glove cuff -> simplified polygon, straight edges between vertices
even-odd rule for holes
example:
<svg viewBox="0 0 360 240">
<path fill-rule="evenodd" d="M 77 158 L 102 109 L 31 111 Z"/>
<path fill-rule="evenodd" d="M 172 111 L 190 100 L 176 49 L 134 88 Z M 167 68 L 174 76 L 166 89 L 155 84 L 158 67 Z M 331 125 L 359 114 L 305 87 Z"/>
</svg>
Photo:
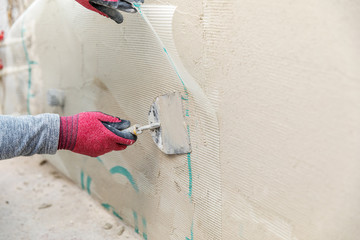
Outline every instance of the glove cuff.
<svg viewBox="0 0 360 240">
<path fill-rule="evenodd" d="M 72 151 L 75 148 L 78 130 L 79 114 L 77 114 L 77 115 L 65 117 L 60 117 L 60 132 L 59 137 L 58 150 L 63 149 Z"/>
</svg>

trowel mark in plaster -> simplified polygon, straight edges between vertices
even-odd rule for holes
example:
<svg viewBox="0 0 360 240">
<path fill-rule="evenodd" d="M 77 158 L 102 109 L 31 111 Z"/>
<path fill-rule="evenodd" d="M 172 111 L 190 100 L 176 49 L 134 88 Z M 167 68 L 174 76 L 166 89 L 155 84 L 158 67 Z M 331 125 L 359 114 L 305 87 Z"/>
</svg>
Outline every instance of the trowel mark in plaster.
<svg viewBox="0 0 360 240">
<path fill-rule="evenodd" d="M 189 94 L 186 86 L 173 60 L 169 54 L 164 43 L 163 43 L 153 27 L 150 22 L 147 18 L 143 13 L 141 9 L 141 5 L 136 3 L 133 3 L 133 5 L 138 11 L 144 20 L 146 21 L 156 37 L 160 43 L 168 59 L 177 75 L 181 82 L 183 86 L 186 97 L 186 98 L 182 97 L 182 100 L 186 101 L 188 105 L 189 95 Z M 188 165 L 189 177 L 189 193 L 188 193 L 191 203 L 192 201 L 192 180 L 191 157 L 191 153 L 188 153 L 187 156 Z M 186 107 L 185 111 L 186 113 L 186 117 L 190 117 L 189 109 Z M 189 140 L 190 138 L 191 140 L 190 135 L 189 125 L 187 126 L 188 130 Z"/>
<path fill-rule="evenodd" d="M 30 116 L 31 113 L 30 108 L 30 97 L 34 97 L 35 96 L 31 94 L 32 78 L 32 65 L 37 64 L 35 61 L 30 60 L 27 48 L 25 41 L 24 35 L 25 31 L 24 22 L 25 17 L 24 17 L 22 22 L 21 33 L 21 38 L 24 51 L 26 60 L 28 65 L 28 80 L 27 99 L 27 112 Z"/>
</svg>

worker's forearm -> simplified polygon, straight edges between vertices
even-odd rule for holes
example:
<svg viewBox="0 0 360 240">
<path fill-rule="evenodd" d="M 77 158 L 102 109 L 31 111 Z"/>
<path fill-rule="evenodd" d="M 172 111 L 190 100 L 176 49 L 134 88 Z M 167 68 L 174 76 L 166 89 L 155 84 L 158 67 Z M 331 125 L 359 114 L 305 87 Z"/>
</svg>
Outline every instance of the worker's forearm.
<svg viewBox="0 0 360 240">
<path fill-rule="evenodd" d="M 55 154 L 57 150 L 59 138 L 60 118 L 58 114 L 43 114 L 35 116 L 21 116 L 17 117 L 0 115 L 0 159 L 6 159 L 21 156 L 28 156 L 36 154 Z"/>
</svg>

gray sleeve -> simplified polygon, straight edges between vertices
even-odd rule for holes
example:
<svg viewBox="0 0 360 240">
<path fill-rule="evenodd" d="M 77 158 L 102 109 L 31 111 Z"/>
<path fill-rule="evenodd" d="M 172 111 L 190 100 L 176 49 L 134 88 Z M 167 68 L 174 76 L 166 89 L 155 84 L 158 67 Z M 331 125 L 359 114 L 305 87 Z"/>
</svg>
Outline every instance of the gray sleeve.
<svg viewBox="0 0 360 240">
<path fill-rule="evenodd" d="M 0 115 L 0 160 L 21 156 L 28 156 L 36 154 L 55 154 L 58 146 L 60 125 L 60 117 L 56 114 L 43 114 L 35 116 L 19 116 L 19 117 L 4 115 Z"/>
</svg>

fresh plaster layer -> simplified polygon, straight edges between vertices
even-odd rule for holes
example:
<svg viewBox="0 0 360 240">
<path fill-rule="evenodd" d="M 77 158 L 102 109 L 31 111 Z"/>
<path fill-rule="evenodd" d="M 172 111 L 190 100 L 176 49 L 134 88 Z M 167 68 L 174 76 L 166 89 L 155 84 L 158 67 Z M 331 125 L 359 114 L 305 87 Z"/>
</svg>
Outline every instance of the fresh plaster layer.
<svg viewBox="0 0 360 240">
<path fill-rule="evenodd" d="M 217 48 L 218 63 L 222 62 L 222 71 L 214 69 L 210 76 L 219 77 L 224 76 L 219 110 L 221 142 L 221 156 L 223 183 L 223 239 L 357 239 L 359 228 L 360 177 L 358 171 L 360 166 L 358 145 L 360 138 L 360 129 L 358 123 L 360 119 L 360 69 L 358 65 L 360 58 L 359 3 L 351 2 L 323 1 L 311 2 L 297 1 L 293 2 L 283 1 L 234 1 L 230 8 L 235 10 L 228 22 L 218 20 L 228 28 L 217 39 Z"/>
<path fill-rule="evenodd" d="M 199 85 L 181 64 L 172 40 L 172 19 L 175 7 L 150 5 L 141 7 L 141 14 L 128 15 L 125 24 L 118 25 L 101 16 L 88 11 L 73 1 L 51 1 L 43 0 L 35 3 L 12 28 L 11 37 L 30 38 L 30 43 L 24 43 L 22 60 L 29 65 L 27 84 L 19 84 L 18 93 L 25 99 L 28 112 L 32 114 L 43 111 L 68 115 L 83 111 L 98 110 L 130 120 L 134 123 L 146 124 L 149 108 L 156 97 L 167 93 L 180 92 L 189 135 L 193 149 L 191 154 L 172 156 L 165 155 L 157 148 L 149 134 L 139 137 L 137 144 L 126 151 L 108 154 L 97 159 L 93 159 L 67 152 L 59 152 L 51 161 L 68 176 L 78 182 L 80 186 L 100 202 L 116 216 L 130 224 L 145 238 L 153 238 L 171 236 L 176 239 L 188 237 L 193 239 L 193 234 L 203 238 L 221 238 L 221 219 L 211 216 L 221 216 L 221 184 L 218 129 L 211 129 L 218 124 L 214 109 Z M 64 109 L 46 106 L 46 89 L 55 88 L 64 90 L 66 97 Z M 17 46 L 9 49 L 9 56 L 20 50 Z M 204 134 L 203 129 L 213 130 Z"/>
<path fill-rule="evenodd" d="M 147 4 L 160 5 L 144 7 L 144 13 L 149 19 L 150 25 L 138 15 L 126 15 L 125 23 L 119 26 L 68 1 L 38 1 L 47 4 L 46 13 L 39 5 L 32 9 L 34 15 L 41 13 L 43 18 L 48 20 L 36 25 L 31 20 L 25 21 L 34 45 L 28 52 L 40 63 L 33 67 L 34 81 L 45 88 L 56 87 L 68 91 L 65 110 L 45 108 L 41 110 L 71 114 L 87 110 L 100 110 L 141 123 L 146 122 L 147 111 L 155 97 L 173 91 L 180 91 L 188 101 L 182 103 L 187 110 L 193 153 L 189 156 L 170 157 L 162 155 L 153 143 L 150 136 L 143 136 L 136 145 L 121 153 L 112 153 L 96 160 L 81 157 L 65 152 L 56 156 L 53 163 L 74 179 L 101 202 L 111 202 L 114 210 L 142 233 L 153 239 L 232 239 L 356 239 L 359 234 L 360 167 L 359 156 L 360 89 L 359 4 L 354 2 L 323 1 L 313 2 L 262 1 L 252 2 L 240 0 L 171 1 L 177 8 L 172 19 L 174 8 L 162 6 L 168 3 L 148 0 Z M 31 99 L 32 109 L 46 104 L 39 100 L 43 94 L 38 90 L 39 96 Z M 15 38 L 20 28 L 20 22 L 13 32 Z M 169 55 L 159 52 L 164 45 Z M 141 218 L 147 221 L 145 228 Z M 38 89 L 35 84 L 30 91 Z M 46 28 L 46 39 L 43 33 Z M 120 165 L 124 168 L 113 168 Z"/>
</svg>

